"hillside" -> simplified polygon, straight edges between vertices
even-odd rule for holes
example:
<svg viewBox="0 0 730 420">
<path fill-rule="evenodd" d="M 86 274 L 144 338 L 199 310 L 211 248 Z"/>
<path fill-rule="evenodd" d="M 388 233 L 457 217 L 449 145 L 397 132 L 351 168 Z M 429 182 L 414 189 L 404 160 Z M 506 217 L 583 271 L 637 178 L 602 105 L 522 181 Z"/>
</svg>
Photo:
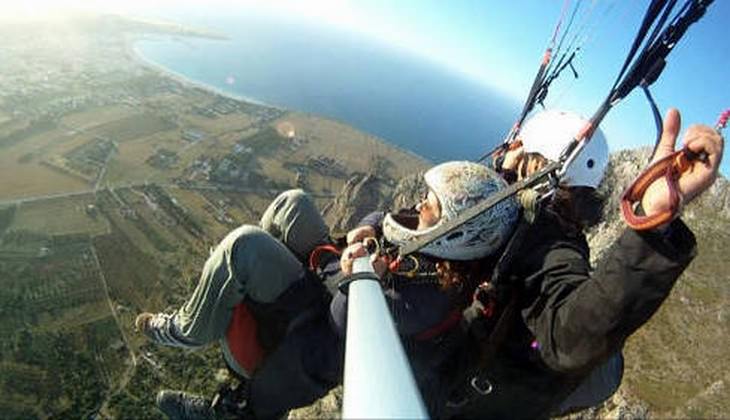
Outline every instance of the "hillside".
<svg viewBox="0 0 730 420">
<path fill-rule="evenodd" d="M 697 237 L 698 255 L 676 284 L 670 296 L 655 316 L 628 341 L 625 352 L 626 372 L 619 396 L 609 403 L 603 414 L 617 415 L 623 412 L 650 418 L 725 418 L 730 412 L 730 348 L 726 345 L 729 328 L 727 309 L 730 305 L 730 263 L 727 252 L 730 239 L 730 181 L 720 177 L 711 189 L 684 209 L 682 218 L 691 228 Z M 610 195 L 603 222 L 590 232 L 589 237 L 594 259 L 599 261 L 601 253 L 624 227 L 617 206 L 620 194 L 645 164 L 651 151 L 647 149 L 618 152 L 612 156 L 608 173 L 601 188 Z"/>
</svg>

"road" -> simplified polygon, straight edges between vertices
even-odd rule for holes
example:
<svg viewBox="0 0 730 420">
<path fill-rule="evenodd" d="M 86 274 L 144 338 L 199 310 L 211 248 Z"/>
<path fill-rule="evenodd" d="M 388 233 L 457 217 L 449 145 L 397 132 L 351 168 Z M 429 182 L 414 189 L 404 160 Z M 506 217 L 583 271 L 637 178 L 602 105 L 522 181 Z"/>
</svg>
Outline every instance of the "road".
<svg viewBox="0 0 730 420">
<path fill-rule="evenodd" d="M 61 198 L 77 196 L 81 196 L 94 193 L 94 189 L 88 189 L 79 191 L 62 193 L 51 194 L 11 199 L 0 200 L 0 206 L 12 205 L 16 205 L 39 201 L 56 199 Z"/>
<path fill-rule="evenodd" d="M 108 406 L 112 398 L 125 388 L 133 376 L 137 366 L 137 357 L 127 336 L 124 328 L 116 311 L 116 309 L 110 296 L 109 289 L 104 273 L 97 255 L 95 247 L 92 244 L 91 251 L 96 266 L 99 272 L 99 275 L 104 288 L 105 296 L 120 333 L 129 353 L 131 363 L 125 371 L 116 387 L 108 391 L 105 398 L 98 411 L 99 415 L 105 419 L 108 414 Z"/>
<path fill-rule="evenodd" d="M 155 184 L 165 188 L 174 189 L 197 190 L 235 192 L 247 193 L 266 194 L 274 196 L 286 190 L 278 189 L 257 188 L 245 187 L 239 187 L 223 185 L 214 185 L 210 184 L 204 185 L 186 185 L 184 186 L 172 183 Z M 60 193 L 10 199 L 0 200 L 0 206 L 25 204 L 33 202 L 94 194 L 99 191 L 96 187 L 79 191 Z M 104 188 L 112 188 L 117 189 L 143 187 L 151 184 L 146 182 L 127 183 L 127 184 L 108 185 Z M 308 192 L 313 198 L 333 198 L 337 195 L 333 193 L 324 193 Z"/>
</svg>

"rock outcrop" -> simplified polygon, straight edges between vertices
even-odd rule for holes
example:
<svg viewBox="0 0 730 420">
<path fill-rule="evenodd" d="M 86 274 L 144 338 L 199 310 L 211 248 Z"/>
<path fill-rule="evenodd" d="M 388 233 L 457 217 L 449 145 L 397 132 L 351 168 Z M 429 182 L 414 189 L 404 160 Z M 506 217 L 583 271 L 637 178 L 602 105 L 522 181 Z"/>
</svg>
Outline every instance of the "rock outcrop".
<svg viewBox="0 0 730 420">
<path fill-rule="evenodd" d="M 730 331 L 726 309 L 730 303 L 730 262 L 727 257 L 730 242 L 730 182 L 721 176 L 711 188 L 684 208 L 680 217 L 694 232 L 697 239 L 697 256 L 676 283 L 672 292 L 655 316 L 628 340 L 624 352 L 626 360 L 625 376 L 619 392 L 601 408 L 593 410 L 594 417 L 585 417 L 585 411 L 580 418 L 725 418 L 730 411 L 730 391 L 724 385 L 730 376 L 730 349 L 718 343 L 727 341 L 727 335 Z M 651 149 L 645 149 L 619 151 L 612 155 L 606 176 L 600 188 L 607 198 L 603 221 L 588 232 L 593 262 L 597 264 L 610 246 L 625 228 L 618 209 L 620 195 L 646 165 Z"/>
<path fill-rule="evenodd" d="M 385 207 L 390 202 L 390 188 L 376 176 L 372 174 L 359 174 L 350 178 L 332 202 L 327 205 L 322 211 L 324 217 L 333 232 L 343 233 L 355 227 L 362 218 L 371 212 Z"/>
</svg>

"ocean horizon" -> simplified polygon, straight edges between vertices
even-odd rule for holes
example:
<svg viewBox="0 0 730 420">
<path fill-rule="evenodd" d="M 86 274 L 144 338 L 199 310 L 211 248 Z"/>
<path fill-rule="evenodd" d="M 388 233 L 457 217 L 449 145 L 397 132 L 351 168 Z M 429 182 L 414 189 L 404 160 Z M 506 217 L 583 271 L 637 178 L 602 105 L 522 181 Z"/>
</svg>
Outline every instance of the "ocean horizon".
<svg viewBox="0 0 730 420">
<path fill-rule="evenodd" d="M 227 40 L 172 36 L 155 36 L 135 41 L 133 51 L 145 62 L 172 75 L 242 100 L 320 116 L 342 122 L 434 162 L 475 159 L 503 140 L 517 115 L 518 106 L 486 86 L 426 59 L 354 34 L 297 22 L 249 16 L 229 16 L 225 18 L 175 18 L 182 23 L 204 27 L 226 36 Z"/>
</svg>

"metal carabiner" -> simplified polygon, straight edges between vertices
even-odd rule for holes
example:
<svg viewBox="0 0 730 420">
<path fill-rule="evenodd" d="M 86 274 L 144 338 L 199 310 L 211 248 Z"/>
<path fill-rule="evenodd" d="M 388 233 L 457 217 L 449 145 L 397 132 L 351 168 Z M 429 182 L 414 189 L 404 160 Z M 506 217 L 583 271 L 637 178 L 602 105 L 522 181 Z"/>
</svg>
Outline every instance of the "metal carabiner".
<svg viewBox="0 0 730 420">
<path fill-rule="evenodd" d="M 473 389 L 479 394 L 483 396 L 490 394 L 494 389 L 493 385 L 486 377 L 480 378 L 480 375 L 475 375 L 470 382 Z M 480 380 L 484 382 L 480 383 Z"/>
<path fill-rule="evenodd" d="M 409 278 L 414 278 L 417 274 L 420 267 L 419 259 L 414 256 L 409 254 L 405 256 L 411 261 L 413 266 L 409 270 L 405 271 L 400 271 L 400 267 L 403 261 L 403 259 L 399 257 L 396 264 L 391 271 L 394 274 L 403 276 Z"/>
<path fill-rule="evenodd" d="M 369 254 L 374 255 L 379 255 L 380 253 L 380 245 L 378 241 L 375 237 L 365 237 L 362 242 Z"/>
</svg>

